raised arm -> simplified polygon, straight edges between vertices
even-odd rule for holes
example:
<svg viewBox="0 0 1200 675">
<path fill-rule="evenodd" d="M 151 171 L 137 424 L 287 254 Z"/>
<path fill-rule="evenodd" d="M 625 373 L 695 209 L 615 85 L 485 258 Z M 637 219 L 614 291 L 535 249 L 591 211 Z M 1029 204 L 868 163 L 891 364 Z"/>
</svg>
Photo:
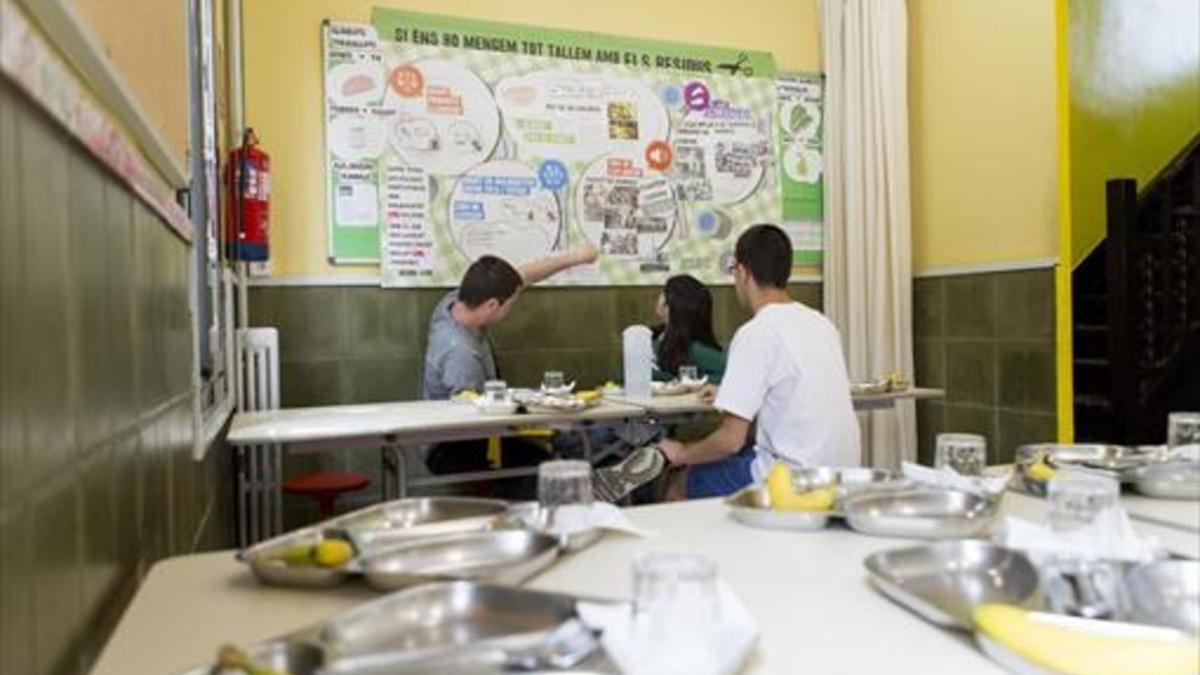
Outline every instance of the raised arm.
<svg viewBox="0 0 1200 675">
<path fill-rule="evenodd" d="M 589 243 L 581 247 L 530 261 L 519 266 L 518 271 L 521 276 L 525 286 L 532 286 L 556 274 L 572 267 L 593 262 L 598 258 L 599 251 L 593 244 Z"/>
</svg>

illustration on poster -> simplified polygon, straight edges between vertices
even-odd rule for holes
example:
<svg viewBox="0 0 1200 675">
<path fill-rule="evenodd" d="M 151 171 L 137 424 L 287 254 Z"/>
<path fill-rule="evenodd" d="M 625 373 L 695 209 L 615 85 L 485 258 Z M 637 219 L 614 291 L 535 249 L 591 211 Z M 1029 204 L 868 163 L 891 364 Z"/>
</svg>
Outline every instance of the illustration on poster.
<svg viewBox="0 0 1200 675">
<path fill-rule="evenodd" d="M 553 70 L 540 70 L 528 74 L 503 78 L 496 84 L 496 98 L 507 132 L 516 143 L 520 154 L 537 157 L 553 156 L 563 161 L 590 161 L 603 154 L 616 151 L 630 153 L 641 152 L 648 139 L 666 138 L 669 130 L 668 114 L 655 91 L 641 81 L 612 74 L 569 73 Z"/>
<path fill-rule="evenodd" d="M 515 264 L 550 253 L 558 244 L 562 231 L 561 207 L 554 193 L 544 188 L 533 169 L 517 161 L 493 161 L 474 167 L 458 180 L 451 194 L 448 220 L 452 236 L 458 248 L 469 261 L 485 254 L 498 255 Z"/>
<path fill-rule="evenodd" d="M 596 160 L 585 170 L 576 193 L 576 217 L 585 234 L 605 255 L 621 258 L 656 259 L 673 235 L 678 215 L 673 189 L 667 177 L 646 167 L 643 159 L 613 154 Z"/>
<path fill-rule="evenodd" d="M 384 105 L 397 113 L 390 140 L 397 154 L 408 163 L 418 166 L 435 175 L 444 176 L 459 175 L 487 159 L 495 148 L 500 135 L 499 112 L 486 84 L 468 68 L 449 61 L 433 58 L 392 64 L 392 72 L 416 72 L 422 85 L 418 95 L 403 87 L 391 86 L 386 91 Z"/>
</svg>

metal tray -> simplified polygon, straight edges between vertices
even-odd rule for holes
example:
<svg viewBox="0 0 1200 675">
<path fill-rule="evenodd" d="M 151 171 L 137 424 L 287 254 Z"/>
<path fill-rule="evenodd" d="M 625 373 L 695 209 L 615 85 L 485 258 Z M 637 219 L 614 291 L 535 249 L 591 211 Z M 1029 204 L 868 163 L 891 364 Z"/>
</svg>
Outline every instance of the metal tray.
<svg viewBox="0 0 1200 675">
<path fill-rule="evenodd" d="M 618 672 L 601 650 L 596 635 L 578 620 L 575 596 L 464 582 L 431 583 L 381 597 L 321 623 L 246 649 L 253 662 L 296 675 L 477 675 L 518 671 L 609 675 Z M 211 664 L 186 671 L 180 675 L 234 675 L 232 671 L 214 670 Z"/>
<path fill-rule="evenodd" d="M 1045 496 L 1047 482 L 1028 477 L 1027 470 L 1041 455 L 1045 455 L 1049 464 L 1056 467 L 1068 466 L 1109 476 L 1124 482 L 1132 482 L 1134 471 L 1161 461 L 1165 455 L 1163 446 L 1128 446 L 1097 444 L 1065 444 L 1044 443 L 1018 446 L 1015 457 L 1016 473 L 1021 484 L 1028 492 L 1040 496 Z"/>
<path fill-rule="evenodd" d="M 528 530 L 514 530 L 469 533 L 419 539 L 364 558 L 362 562 L 363 574 L 371 585 L 381 589 L 395 589 L 436 580 L 466 579 L 499 584 L 517 584 L 551 564 L 561 551 L 558 538 Z"/>
<path fill-rule="evenodd" d="M 1188 560 L 1172 560 L 1146 563 L 1135 567 L 1125 576 L 1133 619 L 1140 622 L 1176 628 L 1195 634 L 1200 634 L 1200 561 Z"/>
<path fill-rule="evenodd" d="M 416 537 L 485 530 L 504 525 L 510 521 L 508 503 L 502 500 L 461 497 L 428 497 L 395 500 L 378 504 L 331 519 L 325 524 L 349 530 L 363 546 L 378 541 L 382 544 Z"/>
<path fill-rule="evenodd" d="M 914 487 L 912 483 L 896 472 L 881 469 L 838 467 L 814 467 L 794 470 L 792 474 L 793 487 L 798 491 L 803 492 L 831 485 L 837 486 L 834 508 L 826 511 L 780 511 L 771 509 L 769 494 L 763 485 L 750 485 L 725 499 L 734 519 L 752 527 L 804 531 L 819 530 L 826 526 L 830 518 L 843 516 L 842 504 L 849 496 L 872 491 L 897 490 Z"/>
<path fill-rule="evenodd" d="M 865 559 L 864 564 L 876 586 L 887 596 L 931 622 L 947 627 L 970 630 L 974 628 L 973 615 L 975 608 L 984 603 L 999 603 L 1023 606 L 1035 605 L 1039 586 L 1038 571 L 1024 554 L 979 540 L 959 540 L 942 542 L 875 553 Z"/>
<path fill-rule="evenodd" d="M 426 584 L 367 603 L 325 623 L 317 632 L 320 640 L 334 656 L 327 673 L 434 673 L 503 671 L 503 665 L 497 666 L 494 654 L 498 649 L 511 654 L 537 650 L 567 625 L 577 621 L 575 596 L 464 582 Z M 616 672 L 598 649 L 592 656 L 579 665 L 598 672 Z"/>
<path fill-rule="evenodd" d="M 326 660 L 326 650 L 318 644 L 300 639 L 281 639 L 254 645 L 246 650 L 251 661 L 257 665 L 293 675 L 319 675 L 323 670 Z M 178 675 L 245 675 L 245 670 L 220 668 L 213 664 L 207 664 L 183 672 Z"/>
<path fill-rule="evenodd" d="M 1134 471 L 1132 477 L 1134 490 L 1150 497 L 1170 499 L 1200 500 L 1200 462 L 1186 461 L 1173 461 L 1143 467 Z"/>
<path fill-rule="evenodd" d="M 844 504 L 845 519 L 850 527 L 865 534 L 893 537 L 939 539 L 973 537 L 982 534 L 993 522 L 998 511 L 995 502 L 976 494 L 955 490 L 919 488 L 907 490 L 863 493 L 851 496 Z"/>
<path fill-rule="evenodd" d="M 264 583 L 279 585 L 319 588 L 337 586 L 357 571 L 357 557 L 360 549 L 346 530 L 319 526 L 305 528 L 262 542 L 238 553 L 237 557 L 248 564 L 255 576 Z M 340 567 L 326 567 L 315 565 L 291 565 L 277 558 L 277 554 L 290 547 L 301 545 L 314 545 L 322 540 L 332 538 L 347 540 L 355 550 L 355 557 Z"/>
<path fill-rule="evenodd" d="M 759 486 L 750 486 L 726 498 L 726 502 L 734 519 L 746 525 L 759 528 L 805 531 L 819 530 L 825 527 L 833 513 L 832 511 L 793 511 L 775 510 L 771 508 L 769 496 L 765 487 Z"/>
</svg>

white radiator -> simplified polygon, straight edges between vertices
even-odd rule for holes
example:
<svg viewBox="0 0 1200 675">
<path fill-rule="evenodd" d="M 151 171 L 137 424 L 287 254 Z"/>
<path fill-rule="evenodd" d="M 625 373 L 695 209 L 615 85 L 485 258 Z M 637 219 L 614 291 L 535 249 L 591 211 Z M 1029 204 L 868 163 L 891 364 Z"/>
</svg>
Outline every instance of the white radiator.
<svg viewBox="0 0 1200 675">
<path fill-rule="evenodd" d="M 240 546 L 245 547 L 282 532 L 282 447 L 278 444 L 239 447 L 237 452 L 238 537 Z M 243 412 L 274 410 L 279 409 L 279 354 L 278 331 L 274 328 L 250 328 L 238 330 L 239 375 L 238 408 Z"/>
</svg>

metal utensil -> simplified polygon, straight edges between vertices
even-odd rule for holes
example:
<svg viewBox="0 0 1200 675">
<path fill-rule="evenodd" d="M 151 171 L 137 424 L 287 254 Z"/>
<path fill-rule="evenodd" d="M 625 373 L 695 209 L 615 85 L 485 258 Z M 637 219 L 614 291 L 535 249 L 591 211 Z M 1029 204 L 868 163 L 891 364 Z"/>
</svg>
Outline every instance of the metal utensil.
<svg viewBox="0 0 1200 675">
<path fill-rule="evenodd" d="M 843 507 L 849 527 L 865 534 L 893 537 L 939 539 L 970 537 L 983 533 L 993 522 L 997 512 L 996 503 L 983 496 L 956 490 L 919 488 L 908 490 L 864 493 L 850 496 Z"/>
<path fill-rule="evenodd" d="M 500 584 L 516 584 L 552 563 L 559 553 L 559 543 L 556 537 L 527 530 L 502 530 L 452 535 L 419 539 L 364 558 L 361 563 L 364 575 L 369 583 L 378 588 L 391 590 L 435 580 L 467 579 Z"/>
<path fill-rule="evenodd" d="M 1092 619 L 1118 619 L 1126 614 L 1127 601 L 1124 589 L 1121 563 L 1099 560 L 1066 559 L 1056 560 L 1044 561 L 1042 568 L 1042 584 L 1047 607 L 1057 613 Z"/>
<path fill-rule="evenodd" d="M 887 596 L 933 623 L 948 627 L 970 630 L 974 627 L 973 615 L 975 608 L 984 603 L 1000 603 L 1024 606 L 1034 604 L 1038 589 L 1038 571 L 1024 554 L 979 540 L 961 540 L 942 542 L 875 553 L 865 559 L 864 564 L 876 586 Z"/>
<path fill-rule="evenodd" d="M 1165 463 L 1149 465 L 1135 470 L 1132 475 L 1134 489 L 1147 496 L 1159 498 L 1174 499 L 1200 500 L 1200 462 L 1190 461 L 1171 461 Z"/>
<path fill-rule="evenodd" d="M 1171 560 L 1146 563 L 1134 567 L 1126 577 L 1130 600 L 1132 618 L 1141 622 L 1177 628 L 1195 634 L 1200 634 L 1200 561 Z"/>
</svg>

